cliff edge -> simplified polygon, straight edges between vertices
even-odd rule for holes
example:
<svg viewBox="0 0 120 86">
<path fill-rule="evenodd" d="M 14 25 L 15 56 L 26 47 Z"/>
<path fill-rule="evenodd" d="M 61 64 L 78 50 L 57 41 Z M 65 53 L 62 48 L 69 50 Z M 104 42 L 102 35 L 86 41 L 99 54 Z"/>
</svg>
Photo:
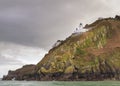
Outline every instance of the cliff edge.
<svg viewBox="0 0 120 86">
<path fill-rule="evenodd" d="M 35 75 L 37 75 L 36 80 L 107 80 L 105 79 L 112 80 L 120 80 L 120 17 L 118 16 L 114 17 L 116 18 L 108 18 L 100 19 L 89 25 L 86 25 L 85 28 L 90 30 L 87 30 L 89 31 L 79 34 L 73 34 L 65 40 L 63 41 L 58 45 L 50 50 L 44 57 L 35 67 L 35 69 L 32 69 L 35 71 L 32 76 L 35 77 Z"/>
</svg>

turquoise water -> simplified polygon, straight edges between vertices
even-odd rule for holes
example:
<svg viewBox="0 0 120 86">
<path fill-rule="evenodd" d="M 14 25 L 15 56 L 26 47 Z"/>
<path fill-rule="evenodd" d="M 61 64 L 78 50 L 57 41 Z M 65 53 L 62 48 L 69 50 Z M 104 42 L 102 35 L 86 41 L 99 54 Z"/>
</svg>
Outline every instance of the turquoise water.
<svg viewBox="0 0 120 86">
<path fill-rule="evenodd" d="M 60 81 L 62 82 L 56 81 L 0 81 L 0 86 L 120 86 L 120 81 L 74 81 L 66 82 Z"/>
</svg>

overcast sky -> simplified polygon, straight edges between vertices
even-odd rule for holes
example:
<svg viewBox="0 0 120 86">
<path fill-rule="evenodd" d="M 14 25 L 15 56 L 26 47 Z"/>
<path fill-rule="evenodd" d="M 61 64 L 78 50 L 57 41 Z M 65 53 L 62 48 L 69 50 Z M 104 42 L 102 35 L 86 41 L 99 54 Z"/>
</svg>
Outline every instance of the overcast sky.
<svg viewBox="0 0 120 86">
<path fill-rule="evenodd" d="M 114 17 L 117 13 L 119 16 L 120 12 L 120 0 L 0 0 L 0 76 L 1 78 L 3 74 L 6 74 L 9 69 L 15 69 L 20 67 L 25 64 L 35 64 L 41 60 L 44 55 L 51 47 L 56 41 L 60 39 L 64 39 L 70 35 L 75 29 L 79 24 L 81 21 L 84 25 L 88 23 L 90 23 L 94 21 L 99 17 Z"/>
</svg>

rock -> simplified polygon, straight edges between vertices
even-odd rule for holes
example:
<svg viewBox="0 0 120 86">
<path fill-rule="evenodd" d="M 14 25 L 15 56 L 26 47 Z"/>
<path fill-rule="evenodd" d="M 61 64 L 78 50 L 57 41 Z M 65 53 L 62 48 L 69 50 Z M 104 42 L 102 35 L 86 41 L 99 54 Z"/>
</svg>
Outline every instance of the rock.
<svg viewBox="0 0 120 86">
<path fill-rule="evenodd" d="M 3 80 L 13 80 L 11 79 L 19 80 L 35 80 L 35 70 L 34 72 L 35 68 L 35 65 L 26 65 L 21 68 L 14 71 L 9 70 L 11 71 L 9 71 L 7 76 L 3 76 Z"/>
<path fill-rule="evenodd" d="M 117 16 L 116 14 L 115 19 L 120 20 L 120 16 L 118 14 Z"/>
<path fill-rule="evenodd" d="M 8 75 L 3 77 L 4 80 L 10 80 L 14 77 L 18 80 L 42 80 L 47 81 L 54 80 L 66 81 L 86 80 L 114 80 L 119 80 L 120 78 L 120 25 L 119 16 L 114 17 L 116 18 L 107 18 L 100 20 L 98 20 L 93 23 L 88 25 L 87 28 L 91 28 L 90 30 L 82 34 L 79 34 L 75 36 L 72 36 L 72 35 L 65 40 L 59 45 L 56 47 L 52 48 L 36 66 L 35 65 L 29 66 L 25 66 L 22 68 L 15 71 L 9 71 Z"/>
<path fill-rule="evenodd" d="M 104 18 L 106 19 L 99 20 L 87 26 L 89 28 L 91 28 L 91 30 L 82 34 L 75 36 L 71 36 L 66 39 L 61 45 L 54 49 L 51 49 L 49 53 L 37 64 L 38 69 L 42 68 L 43 67 L 48 70 L 52 70 L 45 74 L 48 78 L 43 80 L 49 80 L 50 77 L 50 79 L 57 80 L 99 80 L 114 79 L 118 80 L 120 76 L 119 72 L 120 68 L 119 60 L 120 54 L 120 22 L 113 18 Z M 60 50 L 64 49 L 64 52 Z M 53 64 L 50 63 L 54 63 L 54 68 L 53 65 Z M 58 71 L 61 70 L 61 73 Z M 41 74 L 40 71 L 39 74 Z M 118 16 L 117 19 L 119 18 Z M 44 63 L 44 67 L 43 65 Z M 62 69 L 61 67 L 62 65 Z"/>
</svg>

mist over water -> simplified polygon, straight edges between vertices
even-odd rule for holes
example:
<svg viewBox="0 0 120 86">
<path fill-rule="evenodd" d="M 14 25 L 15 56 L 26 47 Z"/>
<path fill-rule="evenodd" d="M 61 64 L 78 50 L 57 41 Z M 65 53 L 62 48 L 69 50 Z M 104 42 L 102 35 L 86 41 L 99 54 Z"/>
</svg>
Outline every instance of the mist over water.
<svg viewBox="0 0 120 86">
<path fill-rule="evenodd" d="M 71 82 L 67 81 L 0 81 L 0 86 L 120 86 L 120 82 L 118 81 L 69 81 Z"/>
</svg>

